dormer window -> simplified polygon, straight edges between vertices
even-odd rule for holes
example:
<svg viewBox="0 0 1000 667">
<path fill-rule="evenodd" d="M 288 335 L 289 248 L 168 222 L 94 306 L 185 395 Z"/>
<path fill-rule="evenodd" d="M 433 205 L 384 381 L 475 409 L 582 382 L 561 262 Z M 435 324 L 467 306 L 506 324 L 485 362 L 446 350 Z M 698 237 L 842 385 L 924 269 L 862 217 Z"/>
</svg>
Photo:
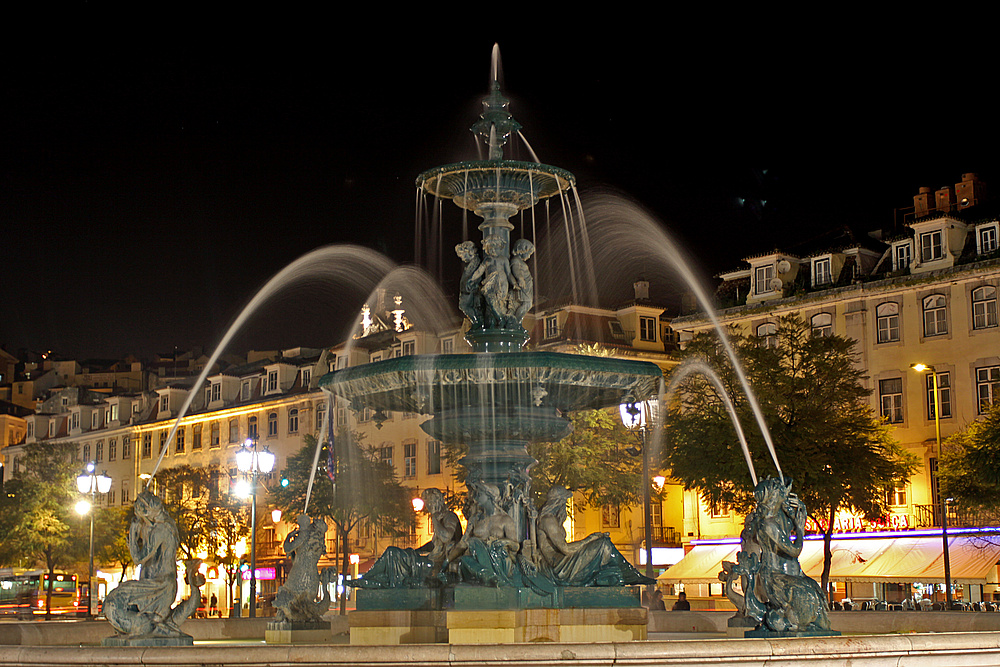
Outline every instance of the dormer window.
<svg viewBox="0 0 1000 667">
<path fill-rule="evenodd" d="M 411 356 L 415 354 L 415 341 L 411 340 L 402 342 L 400 356 Z"/>
<path fill-rule="evenodd" d="M 771 281 L 775 278 L 774 265 L 766 265 L 755 268 L 754 294 L 766 294 L 774 291 L 771 285 Z"/>
<path fill-rule="evenodd" d="M 160 399 L 160 412 L 167 412 L 169 409 L 169 395 L 163 395 Z"/>
<path fill-rule="evenodd" d="M 998 246 L 997 224 L 979 227 L 977 238 L 979 249 L 979 254 L 987 254 L 996 251 Z"/>
<path fill-rule="evenodd" d="M 243 380 L 241 387 L 241 401 L 246 401 L 250 399 L 251 388 L 249 380 Z"/>
<path fill-rule="evenodd" d="M 944 258 L 942 240 L 942 230 L 934 230 L 936 231 L 927 232 L 920 235 L 921 258 L 921 262 L 928 262 Z"/>
<path fill-rule="evenodd" d="M 911 255 L 911 247 L 909 241 L 907 243 L 896 245 L 894 249 L 893 262 L 894 260 L 894 270 L 899 271 L 909 268 L 912 260 Z"/>
<path fill-rule="evenodd" d="M 78 429 L 80 426 L 80 416 L 79 412 L 73 412 L 71 419 L 71 429 Z"/>
<path fill-rule="evenodd" d="M 211 401 L 213 402 L 221 400 L 221 382 L 216 382 L 211 384 Z"/>
<path fill-rule="evenodd" d="M 813 286 L 816 287 L 832 284 L 833 280 L 831 262 L 831 258 L 825 257 L 813 260 Z"/>
<path fill-rule="evenodd" d="M 650 317 L 639 317 L 640 340 L 645 341 L 656 341 L 656 335 L 657 329 L 656 322 L 656 318 Z"/>
<path fill-rule="evenodd" d="M 272 392 L 277 390 L 278 386 L 278 374 L 276 370 L 268 371 L 268 392 Z"/>
<path fill-rule="evenodd" d="M 558 335 L 558 325 L 557 316 L 553 316 L 547 317 L 545 321 L 545 339 L 554 338 Z"/>
<path fill-rule="evenodd" d="M 302 382 L 302 386 L 308 388 L 311 382 L 311 369 L 302 369 L 301 374 Z"/>
</svg>

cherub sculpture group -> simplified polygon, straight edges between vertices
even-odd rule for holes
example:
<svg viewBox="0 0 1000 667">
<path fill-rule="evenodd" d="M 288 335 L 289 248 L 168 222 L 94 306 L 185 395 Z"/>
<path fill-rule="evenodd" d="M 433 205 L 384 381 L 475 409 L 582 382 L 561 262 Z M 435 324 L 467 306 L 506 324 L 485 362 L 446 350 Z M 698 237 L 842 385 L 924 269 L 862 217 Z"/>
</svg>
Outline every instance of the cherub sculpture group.
<svg viewBox="0 0 1000 667">
<path fill-rule="evenodd" d="M 533 279 L 526 263 L 534 251 L 533 243 L 523 238 L 514 242 L 509 260 L 505 241 L 497 236 L 487 236 L 483 242 L 483 255 L 481 259 L 474 241 L 466 241 L 456 246 L 456 252 L 464 265 L 460 286 L 459 307 L 469 320 L 473 329 L 518 329 L 521 325 L 521 321 L 532 305 L 534 288 Z"/>
</svg>

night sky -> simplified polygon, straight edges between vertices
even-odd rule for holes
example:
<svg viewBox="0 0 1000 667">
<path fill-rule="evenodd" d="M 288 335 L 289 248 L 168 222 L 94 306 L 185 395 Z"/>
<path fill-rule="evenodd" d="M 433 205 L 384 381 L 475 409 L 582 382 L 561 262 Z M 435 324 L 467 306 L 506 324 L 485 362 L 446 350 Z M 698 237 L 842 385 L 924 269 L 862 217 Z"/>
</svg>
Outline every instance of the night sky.
<svg viewBox="0 0 1000 667">
<path fill-rule="evenodd" d="M 973 52 L 974 36 L 915 38 L 914 28 L 930 31 L 929 19 L 909 26 L 825 22 L 823 31 L 791 37 L 769 26 L 769 19 L 703 27 L 678 16 L 655 31 L 621 31 L 591 15 L 587 29 L 497 30 L 487 35 L 414 28 L 403 39 L 345 22 L 327 30 L 312 17 L 261 17 L 253 29 L 226 25 L 219 17 L 176 17 L 168 24 L 137 16 L 124 17 L 137 31 L 113 27 L 122 17 L 102 4 L 67 3 L 52 30 L 16 36 L 4 45 L 0 142 L 0 224 L 3 228 L 0 339 L 6 349 L 53 350 L 70 358 L 143 356 L 201 345 L 211 350 L 230 321 L 268 277 L 302 254 L 321 245 L 352 242 L 373 248 L 402 263 L 414 260 L 414 178 L 427 168 L 476 156 L 468 126 L 476 119 L 487 87 L 492 42 L 500 42 L 504 86 L 512 111 L 541 161 L 573 171 L 583 192 L 610 186 L 640 201 L 681 238 L 708 276 L 737 266 L 739 259 L 787 240 L 804 240 L 836 224 L 850 224 L 860 231 L 893 225 L 893 209 L 909 206 L 918 187 L 953 184 L 968 170 L 1000 189 L 995 102 L 996 57 Z M 234 344 L 236 349 L 332 344 L 341 339 L 362 298 L 343 285 L 294 289 L 266 309 Z"/>
</svg>

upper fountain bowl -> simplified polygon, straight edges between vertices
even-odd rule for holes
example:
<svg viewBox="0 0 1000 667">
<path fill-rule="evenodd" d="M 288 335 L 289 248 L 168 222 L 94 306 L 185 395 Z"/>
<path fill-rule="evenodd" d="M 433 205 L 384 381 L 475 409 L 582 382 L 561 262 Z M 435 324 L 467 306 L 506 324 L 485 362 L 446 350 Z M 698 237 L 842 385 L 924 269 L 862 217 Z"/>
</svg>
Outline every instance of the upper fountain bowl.
<svg viewBox="0 0 1000 667">
<path fill-rule="evenodd" d="M 508 204 L 520 211 L 529 208 L 540 201 L 566 190 L 575 184 L 575 178 L 569 171 L 545 164 L 507 160 L 486 160 L 482 161 L 468 161 L 441 166 L 425 171 L 417 177 L 417 186 L 429 194 L 454 201 L 456 205 L 474 212 L 485 204 Z"/>
</svg>

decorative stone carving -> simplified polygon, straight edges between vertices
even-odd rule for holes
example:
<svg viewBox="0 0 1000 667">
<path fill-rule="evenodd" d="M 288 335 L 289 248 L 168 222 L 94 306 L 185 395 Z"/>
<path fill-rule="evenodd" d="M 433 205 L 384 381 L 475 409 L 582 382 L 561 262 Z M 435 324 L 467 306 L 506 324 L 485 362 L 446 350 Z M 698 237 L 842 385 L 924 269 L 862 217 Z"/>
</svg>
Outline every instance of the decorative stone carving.
<svg viewBox="0 0 1000 667">
<path fill-rule="evenodd" d="M 825 598 L 818 584 L 803 573 L 798 558 L 803 547 L 806 507 L 791 491 L 791 481 L 768 478 L 760 481 L 754 491 L 756 506 L 746 518 L 741 536 L 741 551 L 737 553 L 737 563 L 725 562 L 719 577 L 725 584 L 726 594 L 742 615 L 756 621 L 758 630 L 775 633 L 831 634 Z M 735 589 L 737 582 L 741 583 L 742 595 Z"/>
<path fill-rule="evenodd" d="M 193 641 L 190 636 L 180 631 L 180 626 L 197 608 L 200 601 L 200 588 L 206 580 L 198 571 L 200 560 L 185 560 L 185 580 L 191 588 L 191 596 L 171 608 L 177 593 L 176 557 L 179 541 L 177 528 L 160 498 L 146 490 L 136 497 L 133 505 L 134 517 L 129 527 L 128 544 L 133 563 L 140 568 L 139 579 L 123 582 L 109 593 L 104 602 L 104 613 L 119 635 L 104 640 L 104 644 L 189 644 Z"/>
<path fill-rule="evenodd" d="M 567 542 L 564 526 L 567 515 L 566 504 L 572 494 L 562 486 L 552 486 L 537 519 L 537 537 L 543 572 L 559 586 L 616 586 L 640 584 L 654 584 L 655 580 L 646 577 L 636 570 L 615 547 L 607 533 L 594 533 L 579 541 Z"/>
<path fill-rule="evenodd" d="M 305 623 L 321 621 L 322 614 L 329 609 L 330 601 L 327 584 L 333 581 L 334 572 L 328 567 L 321 574 L 318 569 L 318 561 L 325 553 L 325 537 L 328 525 L 321 519 L 313 519 L 302 513 L 297 520 L 298 527 L 289 533 L 283 544 L 284 551 L 293 561 L 285 583 L 278 591 L 274 604 L 277 609 L 276 618 L 277 622 Z M 317 594 L 322 584 L 322 593 L 317 601 Z"/>
</svg>

